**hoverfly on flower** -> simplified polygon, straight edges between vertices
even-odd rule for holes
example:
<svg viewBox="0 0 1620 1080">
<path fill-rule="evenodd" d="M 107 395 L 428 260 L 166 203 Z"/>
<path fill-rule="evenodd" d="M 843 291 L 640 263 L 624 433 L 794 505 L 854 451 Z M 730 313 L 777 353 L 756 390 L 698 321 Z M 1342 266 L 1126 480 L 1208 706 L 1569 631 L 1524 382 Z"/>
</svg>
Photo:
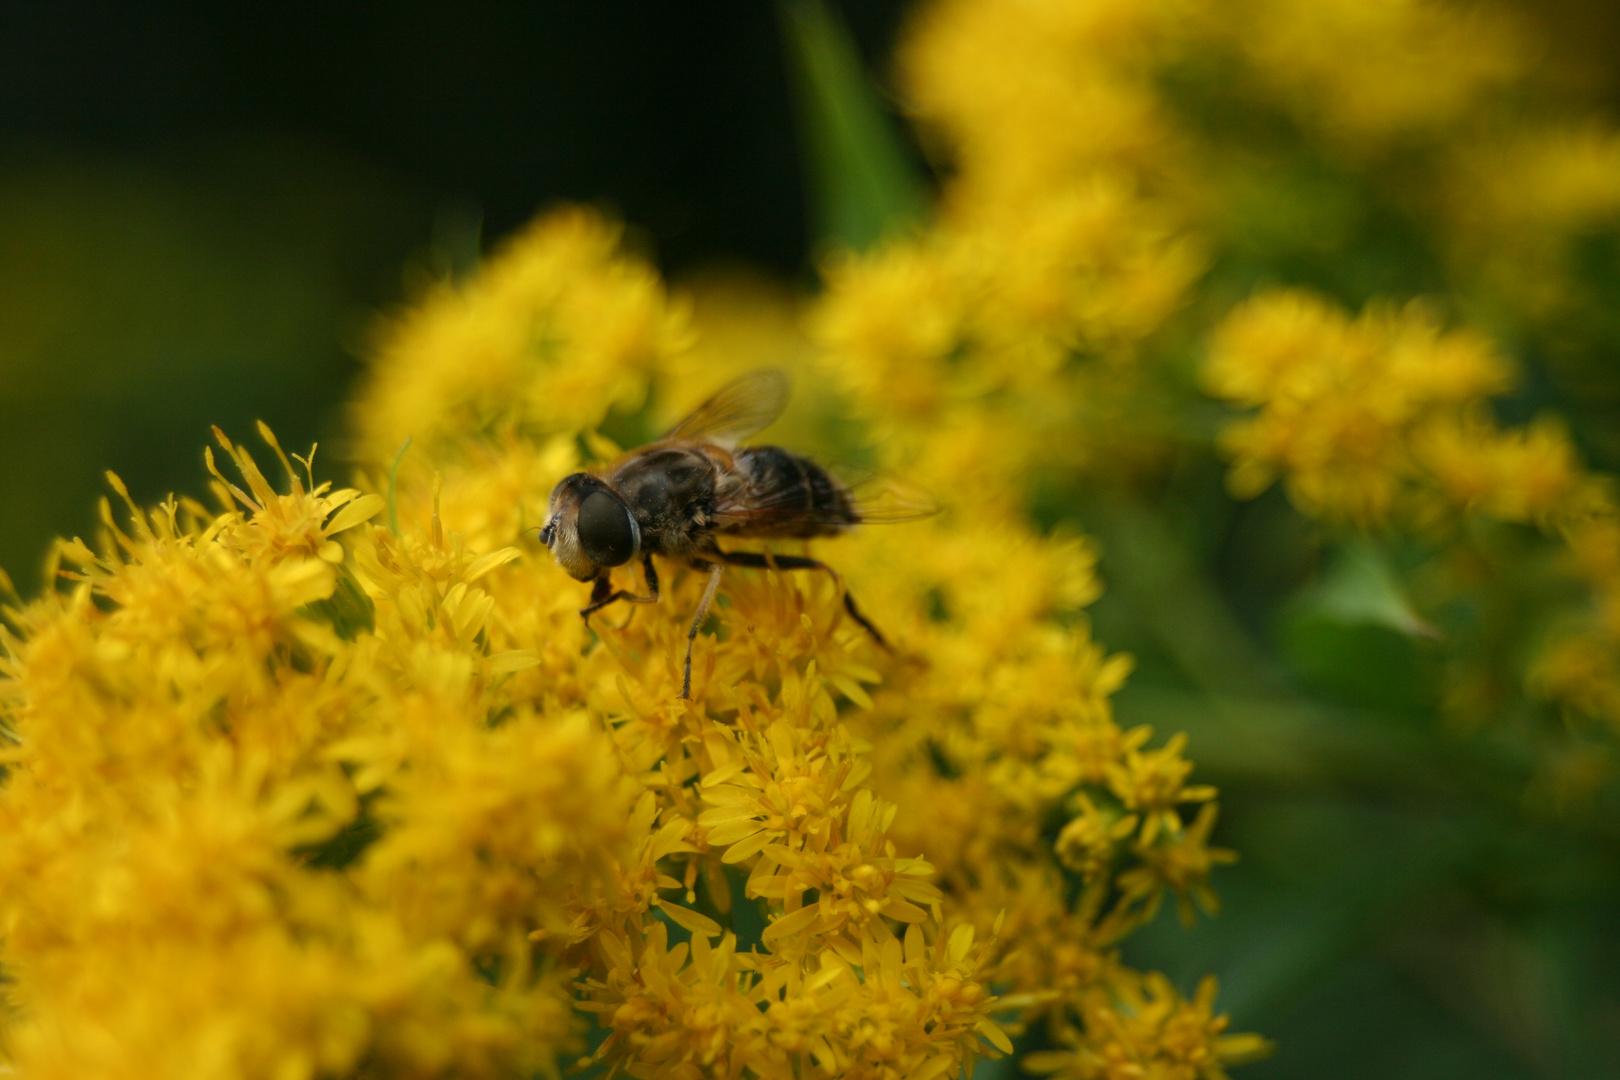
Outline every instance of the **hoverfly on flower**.
<svg viewBox="0 0 1620 1080">
<path fill-rule="evenodd" d="M 720 390 L 658 440 L 628 453 L 599 473 L 579 472 L 566 477 L 553 488 L 541 537 L 560 564 L 575 579 L 593 583 L 590 601 L 580 612 L 584 618 L 617 601 L 655 604 L 661 595 L 652 555 L 681 560 L 709 577 L 688 633 L 681 698 L 690 698 L 692 645 L 715 595 L 725 566 L 826 571 L 842 586 L 841 577 L 829 565 L 810 557 L 721 550 L 718 537 L 800 539 L 836 535 L 857 524 L 910 521 L 936 513 L 937 505 L 924 494 L 888 479 L 851 486 L 808 458 L 771 445 L 739 446 L 740 442 L 764 429 L 780 415 L 789 397 L 790 383 L 783 372 L 768 368 L 744 375 Z M 612 588 L 609 570 L 640 558 L 647 589 L 645 596 Z M 842 600 L 849 615 L 882 646 L 885 641 L 845 589 Z"/>
</svg>

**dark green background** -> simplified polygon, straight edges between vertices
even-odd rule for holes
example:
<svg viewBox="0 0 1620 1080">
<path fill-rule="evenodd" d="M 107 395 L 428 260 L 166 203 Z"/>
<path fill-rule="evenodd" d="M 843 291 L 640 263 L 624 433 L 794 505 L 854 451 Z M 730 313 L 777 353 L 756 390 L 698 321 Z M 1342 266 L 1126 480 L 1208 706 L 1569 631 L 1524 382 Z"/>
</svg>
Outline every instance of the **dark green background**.
<svg viewBox="0 0 1620 1080">
<path fill-rule="evenodd" d="M 502 3 L 214 4 L 171 0 L 125 5 L 75 1 L 0 5 L 0 564 L 29 592 L 51 535 L 90 531 L 103 469 L 117 469 L 142 501 L 197 488 L 210 422 L 246 438 L 253 419 L 266 419 L 289 447 L 335 436 L 370 320 L 409 295 L 409 278 L 471 262 L 479 251 L 557 200 L 586 200 L 624 216 L 671 277 L 719 261 L 743 261 L 782 275 L 805 275 L 810 225 L 781 30 L 774 5 L 753 0 L 694 3 Z M 889 53 L 900 4 L 860 3 L 849 24 L 874 64 Z"/>
</svg>

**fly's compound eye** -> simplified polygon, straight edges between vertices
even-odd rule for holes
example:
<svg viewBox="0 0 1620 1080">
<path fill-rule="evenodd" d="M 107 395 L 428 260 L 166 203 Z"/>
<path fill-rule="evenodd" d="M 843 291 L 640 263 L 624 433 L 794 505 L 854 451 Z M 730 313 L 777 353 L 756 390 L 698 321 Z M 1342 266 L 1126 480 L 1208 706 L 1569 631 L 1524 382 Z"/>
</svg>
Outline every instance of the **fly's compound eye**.
<svg viewBox="0 0 1620 1080">
<path fill-rule="evenodd" d="M 605 491 L 595 491 L 586 496 L 580 505 L 577 515 L 577 532 L 580 546 L 586 556 L 599 566 L 610 567 L 628 563 L 638 553 L 640 538 L 639 526 L 624 504 Z"/>
</svg>

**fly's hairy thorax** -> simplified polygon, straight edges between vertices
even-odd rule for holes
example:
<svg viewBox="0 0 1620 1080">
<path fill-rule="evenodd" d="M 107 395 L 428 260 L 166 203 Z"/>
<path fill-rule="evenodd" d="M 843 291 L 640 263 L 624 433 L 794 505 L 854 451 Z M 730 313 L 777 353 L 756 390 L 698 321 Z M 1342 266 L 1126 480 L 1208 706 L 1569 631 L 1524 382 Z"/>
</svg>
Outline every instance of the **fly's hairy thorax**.
<svg viewBox="0 0 1620 1080">
<path fill-rule="evenodd" d="M 681 556 L 703 547 L 705 538 L 713 532 L 711 516 L 717 495 L 723 497 L 736 480 L 728 480 L 733 460 L 728 452 L 712 444 L 656 445 L 636 453 L 614 469 L 606 481 L 617 491 L 636 518 L 642 534 L 642 549 L 650 553 Z"/>
<path fill-rule="evenodd" d="M 642 551 L 669 556 L 689 556 L 711 547 L 713 535 L 803 538 L 835 535 L 861 520 L 846 487 L 817 463 L 774 446 L 748 446 L 732 452 L 706 441 L 659 443 L 632 454 L 603 478 L 622 498 L 640 526 Z"/>
</svg>

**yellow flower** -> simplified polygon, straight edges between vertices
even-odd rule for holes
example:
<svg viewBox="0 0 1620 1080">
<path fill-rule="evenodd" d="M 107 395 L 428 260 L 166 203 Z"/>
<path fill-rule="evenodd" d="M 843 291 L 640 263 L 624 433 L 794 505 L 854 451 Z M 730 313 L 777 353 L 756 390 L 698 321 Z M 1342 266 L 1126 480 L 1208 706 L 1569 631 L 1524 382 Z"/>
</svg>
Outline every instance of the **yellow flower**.
<svg viewBox="0 0 1620 1080">
<path fill-rule="evenodd" d="M 8 1053 L 30 1075 L 147 1075 L 155 1060 L 179 1070 L 225 1076 L 351 1074 L 366 1060 L 402 1073 L 441 1072 L 451 1061 L 469 1076 L 545 1067 L 573 1037 L 564 981 L 525 951 L 505 950 L 493 979 L 450 941 L 402 923 L 394 895 L 372 900 L 345 871 L 373 822 L 353 781 L 332 756 L 345 736 L 396 712 L 411 696 L 385 674 L 364 593 L 336 594 L 350 570 L 333 541 L 382 508 L 382 500 L 300 484 L 289 468 L 289 493 L 272 490 L 244 450 L 225 443 L 252 495 L 219 478 L 223 512 L 170 503 L 118 530 L 107 511 L 108 542 L 99 556 L 77 540 L 60 546 L 72 591 L 48 594 L 14 615 L 22 636 L 7 638 L 4 708 L 19 741 L 8 753 L 0 815 L 12 840 L 0 854 L 6 968 L 17 980 L 22 1011 L 6 1020 Z"/>
<path fill-rule="evenodd" d="M 352 419 L 361 479 L 336 492 L 306 473 L 274 488 L 244 449 L 222 441 L 241 482 L 214 468 L 220 510 L 176 503 L 115 530 L 99 554 L 78 541 L 61 546 L 70 582 L 20 611 L 6 643 L 0 718 L 18 737 L 0 799 L 5 881 L 38 864 L 53 872 L 0 895 L 0 961 L 28 1009 L 2 1022 L 19 1073 L 131 1073 L 162 1060 L 221 1076 L 532 1074 L 579 1050 L 580 1011 L 608 1033 L 593 1058 L 632 1077 L 953 1077 L 1010 1050 L 1019 1023 L 1044 1023 L 1076 1076 L 1102 1061 L 1208 1078 L 1262 1044 L 1222 1034 L 1208 983 L 1191 1002 L 1126 966 L 1116 950 L 1168 891 L 1211 908 L 1213 790 L 1192 782 L 1184 738 L 1119 727 L 1110 705 L 1131 664 L 1091 638 L 1082 611 L 1101 591 L 1092 544 L 1028 520 L 1033 471 L 1110 460 L 1111 419 L 1140 406 L 1149 342 L 1183 305 L 1205 263 L 1199 204 L 1173 176 L 1188 160 L 1151 69 L 1186 40 L 1176 5 L 959 3 L 927 13 L 903 61 L 914 105 L 959 157 L 934 226 L 871 254 L 835 258 L 801 337 L 789 304 L 670 300 L 651 265 L 621 249 L 619 227 L 581 209 L 545 215 L 464 282 L 437 284 L 381 332 Z M 694 645 L 691 699 L 676 695 L 701 576 L 661 558 L 662 602 L 580 619 L 587 595 L 532 537 L 555 482 L 617 452 L 597 430 L 608 421 L 668 422 L 746 361 L 697 342 L 707 316 L 717 339 L 800 359 L 800 432 L 863 424 L 879 467 L 900 467 L 945 503 L 934 519 L 857 533 L 825 551 L 844 579 L 733 569 Z M 1340 428 L 1382 424 L 1398 442 L 1436 406 L 1488 392 L 1506 373 L 1489 348 L 1410 313 L 1350 320 L 1322 308 L 1294 316 L 1306 333 L 1333 326 L 1345 380 L 1395 389 Z M 1271 350 L 1300 398 L 1323 398 L 1295 344 Z M 894 644 L 881 651 L 842 611 L 846 586 Z M 1233 370 L 1244 403 L 1272 409 L 1271 373 Z M 1256 468 L 1286 471 L 1295 459 L 1260 448 Z M 1064 864 L 1086 876 L 1071 897 Z M 1072 818 L 1054 846 L 1047 823 Z"/>
<path fill-rule="evenodd" d="M 1308 514 L 1367 527 L 1405 528 L 1456 544 L 1450 574 L 1473 589 L 1490 555 L 1478 544 L 1480 524 L 1533 525 L 1570 548 L 1562 569 L 1591 597 L 1585 613 L 1563 621 L 1524 671 L 1525 689 L 1572 712 L 1620 725 L 1620 559 L 1614 557 L 1617 511 L 1613 480 L 1588 471 L 1562 421 L 1546 414 L 1523 428 L 1505 428 L 1492 419 L 1487 398 L 1508 386 L 1508 370 L 1486 341 L 1466 332 L 1440 332 L 1418 307 L 1398 313 L 1371 309 L 1354 322 L 1324 301 L 1293 290 L 1261 294 L 1231 313 L 1219 329 L 1203 374 L 1210 392 L 1259 411 L 1230 425 L 1222 445 L 1234 461 L 1228 484 L 1235 494 L 1252 498 L 1281 475 L 1296 505 Z M 1447 697 L 1454 711 L 1472 724 L 1500 709 L 1502 674 L 1489 656 L 1453 663 Z"/>
<path fill-rule="evenodd" d="M 621 230 L 585 210 L 569 210 L 545 216 L 508 244 L 507 256 L 489 262 L 472 291 L 444 284 L 434 286 L 410 313 L 381 332 L 369 380 L 354 413 L 363 452 L 371 462 L 388 463 L 408 437 L 437 459 L 467 434 L 501 426 L 544 437 L 596 427 L 612 407 L 633 409 L 645 399 L 650 373 L 688 343 L 684 312 L 668 304 L 654 270 L 643 262 L 617 256 Z"/>
<path fill-rule="evenodd" d="M 1055 843 L 1055 852 L 1061 864 L 1088 880 L 1094 880 L 1107 871 L 1112 862 L 1119 842 L 1136 832 L 1139 822 L 1135 815 L 1105 814 L 1082 790 L 1074 796 L 1080 812 L 1062 828 Z"/>
<path fill-rule="evenodd" d="M 1189 784 L 1179 739 L 1148 751 L 1148 731 L 1121 732 L 1107 705 L 1128 669 L 1067 618 L 1097 595 L 1093 550 L 1077 536 L 1033 534 L 1014 499 L 985 500 L 971 519 L 902 526 L 847 542 L 849 580 L 898 645 L 885 654 L 843 616 L 839 590 L 823 578 L 738 570 L 697 645 L 693 700 L 677 699 L 684 625 L 702 581 L 671 566 L 663 605 L 583 626 L 580 587 L 520 533 L 558 475 L 576 466 L 572 433 L 608 405 L 564 418 L 508 406 L 551 394 L 576 357 L 559 341 L 557 356 L 535 355 L 498 401 L 456 391 L 386 495 L 289 479 L 275 490 L 245 450 L 221 439 L 243 484 L 215 475 L 221 511 L 173 503 L 115 529 L 99 555 L 77 540 L 60 547 L 71 585 L 18 612 L 4 667 L 6 725 L 18 735 L 0 805 L 12 842 L 0 857 L 8 881 L 47 866 L 3 898 L 4 961 L 30 1011 L 5 1023 L 19 1069 L 128 1072 L 159 1056 L 224 1075 L 351 1073 L 370 1061 L 405 1074 L 543 1069 L 576 1041 L 568 1000 L 574 987 L 613 1034 L 598 1056 L 637 1075 L 946 1076 L 1012 1047 L 996 1015 L 1029 1011 L 1066 1025 L 1096 989 L 1130 983 L 1110 949 L 1164 888 L 1195 893 L 1220 853 L 1206 847 L 1209 817 L 1184 828 L 1176 805 L 1212 794 Z M 460 332 L 491 341 L 553 301 L 534 266 L 573 275 L 562 294 L 593 295 L 644 279 L 631 269 L 599 270 L 520 245 L 508 258 L 527 268 L 528 304 L 488 299 L 514 272 L 497 263 L 468 296 L 429 301 L 461 312 Z M 1108 828 L 1121 845 L 1075 909 L 1065 904 L 1041 822 L 1062 805 L 1091 806 L 1108 789 L 1132 807 Z M 395 344 L 423 367 L 395 370 L 379 416 L 425 408 L 407 396 L 445 394 L 457 337 L 442 326 Z M 766 919 L 760 944 L 743 953 L 719 920 L 736 913 L 726 867 Z M 892 429 L 894 450 L 946 462 L 951 438 L 926 426 Z M 528 234 L 534 248 L 612 233 L 572 217 Z M 114 1007 L 90 988 L 109 962 L 140 984 Z M 954 851 L 943 805 L 960 807 L 973 842 Z M 876 384 L 858 402 L 863 416 L 897 415 Z M 990 411 L 982 452 L 1014 416 Z M 1011 978 L 1019 994 L 997 1003 L 991 979 Z M 662 370 L 650 359 L 635 377 L 656 386 Z M 247 972 L 253 993 L 220 990 Z"/>
<path fill-rule="evenodd" d="M 1071 1048 L 1030 1054 L 1022 1061 L 1027 1070 L 1071 1080 L 1226 1080 L 1226 1066 L 1253 1060 L 1270 1052 L 1266 1041 L 1254 1035 L 1224 1035 L 1228 1018 L 1211 1013 L 1216 986 L 1212 976 L 1201 981 L 1193 1000 L 1184 1000 L 1162 976 L 1147 976 L 1121 1000 L 1098 992 L 1088 996 L 1082 1028 L 1066 1032 L 1063 1039 Z"/>
<path fill-rule="evenodd" d="M 1253 497 L 1281 475 L 1294 501 L 1308 513 L 1370 525 L 1385 521 L 1426 477 L 1413 475 L 1411 443 L 1418 433 L 1508 386 L 1509 368 L 1484 339 L 1462 331 L 1442 332 L 1422 308 L 1413 306 L 1398 312 L 1373 308 L 1353 322 L 1327 302 L 1301 291 L 1280 291 L 1259 295 L 1230 314 L 1218 330 L 1204 372 L 1206 388 L 1214 395 L 1260 410 L 1255 417 L 1235 423 L 1223 434 L 1223 448 L 1235 460 L 1228 484 L 1238 497 Z"/>
<path fill-rule="evenodd" d="M 587 1005 L 612 1032 L 595 1055 L 598 1059 L 630 1061 L 633 1074 L 655 1078 L 753 1075 L 763 1077 L 938 1077 L 952 1074 L 977 1053 L 981 1036 L 1007 1052 L 1011 1044 L 986 1015 L 995 1000 L 965 974 L 976 951 L 972 928 L 964 926 L 931 946 L 915 926 L 901 939 L 888 935 L 865 941 L 853 964 L 831 951 L 814 964 L 777 961 L 759 954 L 738 955 L 734 938 L 727 933 L 716 948 L 702 928 L 690 940 L 670 947 L 665 924 L 655 922 L 641 939 L 604 935 L 601 941 L 608 978 L 586 982 Z"/>
<path fill-rule="evenodd" d="M 1578 124 L 1513 128 L 1470 141 L 1453 150 L 1440 177 L 1441 197 L 1437 202 L 1445 215 L 1449 262 L 1458 276 L 1485 290 L 1492 299 L 1544 321 L 1575 318 L 1583 303 L 1601 302 L 1580 279 L 1577 254 L 1579 238 L 1613 226 L 1620 209 L 1620 133 L 1590 119 Z"/>
<path fill-rule="evenodd" d="M 1413 433 L 1412 448 L 1416 466 L 1431 476 L 1441 499 L 1455 512 L 1480 515 L 1502 521 L 1547 526 L 1602 511 L 1609 503 L 1605 484 L 1588 475 L 1562 422 L 1547 415 L 1521 430 L 1501 431 L 1475 407 L 1459 415 L 1439 417 Z"/>
<path fill-rule="evenodd" d="M 1299 117 L 1355 151 L 1374 153 L 1453 124 L 1492 102 L 1492 96 L 1522 78 L 1529 65 L 1523 29 L 1498 12 L 1472 8 L 1464 12 L 1424 0 L 1325 0 L 1309 4 L 1285 0 L 1260 0 L 1241 20 L 1239 45 L 1248 53 L 1256 70 L 1275 87 L 1275 98 Z"/>
<path fill-rule="evenodd" d="M 1150 919 L 1157 910 L 1158 899 L 1166 887 L 1175 893 L 1182 922 L 1190 926 L 1196 915 L 1194 903 L 1211 914 L 1219 910 L 1218 899 L 1206 883 L 1214 866 L 1236 862 L 1236 853 L 1226 849 L 1210 847 L 1208 843 L 1217 815 L 1214 803 L 1206 803 L 1200 810 L 1192 825 L 1184 831 L 1158 837 L 1158 844 L 1144 835 L 1137 843 L 1142 865 L 1120 874 L 1119 887 L 1130 897 L 1148 899 L 1141 918 Z"/>
<path fill-rule="evenodd" d="M 1134 747 L 1128 750 L 1120 761 L 1105 768 L 1109 786 L 1127 808 L 1143 815 L 1141 840 L 1143 844 L 1152 844 L 1162 829 L 1173 836 L 1181 830 L 1181 821 L 1174 807 L 1186 802 L 1206 802 L 1216 795 L 1215 789 L 1205 785 L 1187 786 L 1183 783 L 1193 768 L 1180 754 L 1186 743 L 1186 735 L 1175 735 L 1160 749 L 1144 752 Z"/>
</svg>

